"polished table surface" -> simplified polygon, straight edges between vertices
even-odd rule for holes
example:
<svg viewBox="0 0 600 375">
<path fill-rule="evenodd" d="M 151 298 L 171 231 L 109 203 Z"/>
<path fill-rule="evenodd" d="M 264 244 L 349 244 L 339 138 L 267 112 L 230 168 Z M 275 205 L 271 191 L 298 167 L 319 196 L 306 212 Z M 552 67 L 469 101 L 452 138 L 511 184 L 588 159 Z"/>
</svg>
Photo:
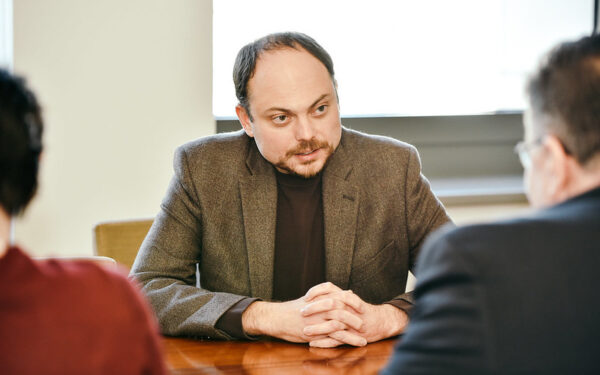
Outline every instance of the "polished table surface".
<svg viewBox="0 0 600 375">
<path fill-rule="evenodd" d="M 172 374 L 375 374 L 386 364 L 394 346 L 395 339 L 389 339 L 369 344 L 364 347 L 344 347 L 329 349 L 310 348 L 307 344 L 298 344 L 269 340 L 264 340 L 255 342 L 241 341 L 219 341 L 164 337 L 163 342 L 168 366 Z"/>
</svg>

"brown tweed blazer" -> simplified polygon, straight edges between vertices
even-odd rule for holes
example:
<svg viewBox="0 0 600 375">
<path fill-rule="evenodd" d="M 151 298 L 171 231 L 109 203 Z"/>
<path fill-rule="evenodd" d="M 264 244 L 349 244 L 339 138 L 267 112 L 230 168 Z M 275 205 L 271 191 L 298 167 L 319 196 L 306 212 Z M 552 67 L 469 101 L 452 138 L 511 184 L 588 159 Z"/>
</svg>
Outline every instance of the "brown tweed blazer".
<svg viewBox="0 0 600 375">
<path fill-rule="evenodd" d="M 157 217 L 138 254 L 131 273 L 141 284 L 158 317 L 163 333 L 169 335 L 204 336 L 231 338 L 225 333 L 215 328 L 215 323 L 226 310 L 246 296 L 270 300 L 272 292 L 277 190 L 274 167 L 261 156 L 253 140 L 242 131 L 197 139 L 177 149 L 174 164 L 175 174 Z M 419 157 L 414 147 L 390 138 L 367 135 L 344 128 L 340 144 L 324 169 L 322 186 L 325 234 L 326 278 L 341 288 L 352 290 L 368 303 L 380 303 L 396 298 L 412 302 L 411 295 L 404 295 L 408 270 L 413 268 L 420 247 L 427 234 L 449 220 L 442 205 L 431 192 L 428 182 L 421 173 Z M 199 268 L 200 288 L 196 282 L 196 264 Z"/>
</svg>

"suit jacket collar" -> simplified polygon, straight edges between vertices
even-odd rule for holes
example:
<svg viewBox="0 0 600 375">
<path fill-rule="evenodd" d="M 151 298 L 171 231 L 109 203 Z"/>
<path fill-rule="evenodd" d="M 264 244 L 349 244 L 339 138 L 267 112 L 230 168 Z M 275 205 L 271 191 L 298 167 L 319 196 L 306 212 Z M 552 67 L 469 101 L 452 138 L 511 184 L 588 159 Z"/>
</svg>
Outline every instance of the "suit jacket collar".
<svg viewBox="0 0 600 375">
<path fill-rule="evenodd" d="M 323 201 L 325 233 L 326 273 L 326 279 L 343 289 L 348 289 L 356 232 L 359 202 L 359 188 L 351 181 L 352 171 L 355 164 L 351 153 L 350 136 L 347 130 L 342 129 L 342 136 L 339 146 L 331 157 L 323 172 Z"/>
<path fill-rule="evenodd" d="M 277 188 L 274 167 L 260 153 L 253 139 L 249 139 L 249 149 L 245 164 L 249 173 L 241 176 L 239 184 L 249 269 L 250 284 L 252 296 L 268 300 L 272 298 L 274 253 L 276 224 L 277 196 Z M 352 159 L 348 151 L 348 132 L 343 128 L 340 144 L 329 160 L 323 172 L 323 201 L 325 234 L 326 278 L 343 289 L 348 288 L 356 229 L 359 200 L 358 188 L 349 180 L 353 167 Z"/>
<path fill-rule="evenodd" d="M 565 203 L 573 202 L 583 200 L 593 199 L 597 199 L 600 198 L 600 186 L 591 189 L 576 196 L 571 198 L 564 202 Z"/>
<path fill-rule="evenodd" d="M 262 157 L 253 139 L 249 138 L 249 149 L 246 164 L 249 173 L 241 176 L 239 183 L 248 262 L 251 296 L 257 297 L 268 300 L 272 297 L 275 234 L 276 226 L 277 191 L 274 167 Z"/>
</svg>

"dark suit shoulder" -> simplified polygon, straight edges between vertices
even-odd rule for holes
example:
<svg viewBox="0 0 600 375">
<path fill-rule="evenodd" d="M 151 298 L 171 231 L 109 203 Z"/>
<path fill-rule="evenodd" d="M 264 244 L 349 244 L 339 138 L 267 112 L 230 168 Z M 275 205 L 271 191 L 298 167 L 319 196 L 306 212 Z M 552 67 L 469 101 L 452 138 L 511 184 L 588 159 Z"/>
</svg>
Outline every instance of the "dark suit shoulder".
<svg viewBox="0 0 600 375">
<path fill-rule="evenodd" d="M 442 251 L 459 253 L 463 256 L 475 255 L 479 256 L 483 256 L 485 252 L 494 250 L 496 244 L 506 245 L 510 243 L 513 237 L 518 244 L 522 233 L 528 231 L 530 227 L 535 225 L 536 219 L 530 216 L 521 217 L 492 222 L 457 226 L 450 224 L 444 226 L 429 236 L 424 246 L 422 257 L 425 259 L 427 251 Z"/>
<path fill-rule="evenodd" d="M 515 262 L 516 259 L 532 261 L 539 266 L 541 262 L 546 263 L 572 262 L 576 258 L 586 259 L 586 255 L 592 251 L 598 238 L 597 229 L 600 225 L 600 199 L 583 196 L 549 208 L 535 211 L 525 215 L 493 222 L 453 227 L 447 226 L 433 233 L 427 240 L 421 254 L 420 267 L 425 268 L 427 263 L 432 263 L 441 257 L 449 261 L 454 258 L 459 258 L 476 265 L 478 273 L 491 277 L 502 269 L 502 265 L 515 270 L 521 262 Z M 550 253 L 554 255 L 551 257 L 542 257 Z"/>
<path fill-rule="evenodd" d="M 466 268 L 471 274 L 488 275 L 501 264 L 506 263 L 510 264 L 514 259 L 514 252 L 519 250 L 530 236 L 532 228 L 536 228 L 536 218 L 526 216 L 494 222 L 457 226 L 447 224 L 430 235 L 425 242 L 418 261 L 417 276 L 419 277 L 428 272 L 428 268 L 442 264 L 444 268 L 450 270 L 457 267 Z"/>
<path fill-rule="evenodd" d="M 548 239 L 544 234 L 551 235 L 559 231 L 570 231 L 574 228 L 579 228 L 582 232 L 586 226 L 600 226 L 600 194 L 594 195 L 592 191 L 562 203 L 544 209 L 534 210 L 527 214 L 492 222 L 468 225 L 448 229 L 439 235 L 446 236 L 449 241 L 460 243 L 470 242 L 474 243 L 489 242 L 506 244 L 515 241 L 523 242 L 525 238 L 531 241 Z"/>
</svg>

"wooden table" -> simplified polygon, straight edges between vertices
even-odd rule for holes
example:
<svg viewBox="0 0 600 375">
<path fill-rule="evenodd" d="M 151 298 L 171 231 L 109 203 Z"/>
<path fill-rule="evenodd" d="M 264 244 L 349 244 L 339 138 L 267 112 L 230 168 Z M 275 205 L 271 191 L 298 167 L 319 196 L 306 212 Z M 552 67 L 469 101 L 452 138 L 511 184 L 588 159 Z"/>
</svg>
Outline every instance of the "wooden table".
<svg viewBox="0 0 600 375">
<path fill-rule="evenodd" d="M 173 374 L 318 374 L 375 374 L 386 364 L 394 346 L 395 340 L 389 339 L 367 345 L 359 348 L 345 346 L 340 348 L 326 349 L 311 348 L 306 344 L 296 344 L 271 340 L 266 340 L 254 342 L 240 341 L 229 342 L 225 341 L 196 340 L 180 338 L 172 338 L 164 337 L 163 342 L 168 366 Z"/>
</svg>

